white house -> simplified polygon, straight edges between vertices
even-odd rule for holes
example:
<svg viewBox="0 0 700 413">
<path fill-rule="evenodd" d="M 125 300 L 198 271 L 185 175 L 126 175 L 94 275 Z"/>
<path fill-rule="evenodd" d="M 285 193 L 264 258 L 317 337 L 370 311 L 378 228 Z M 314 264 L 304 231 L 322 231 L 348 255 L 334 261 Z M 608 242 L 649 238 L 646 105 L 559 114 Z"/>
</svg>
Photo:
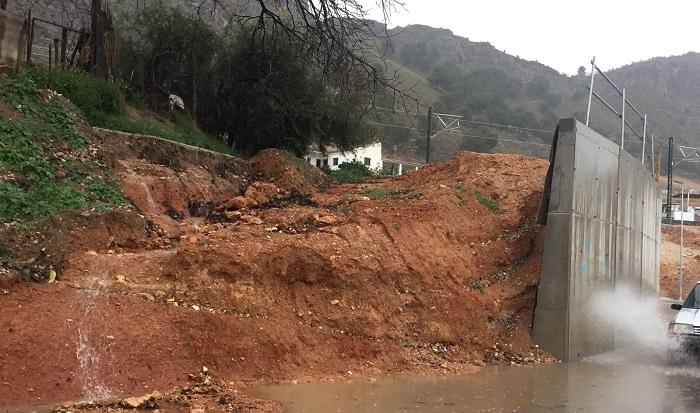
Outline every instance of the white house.
<svg viewBox="0 0 700 413">
<path fill-rule="evenodd" d="M 671 209 L 674 221 L 681 221 L 681 218 L 683 221 L 690 222 L 695 221 L 696 212 L 696 208 L 691 206 L 687 206 L 686 211 L 681 211 L 680 205 L 676 204 L 672 204 Z"/>
<path fill-rule="evenodd" d="M 325 154 L 318 146 L 310 147 L 306 156 L 306 161 L 312 165 L 319 167 L 327 166 L 333 170 L 337 170 L 341 164 L 356 160 L 372 170 L 380 171 L 382 168 L 382 144 L 379 142 L 362 147 L 357 148 L 352 151 L 345 152 L 341 151 L 337 148 L 330 146 L 325 147 Z"/>
</svg>

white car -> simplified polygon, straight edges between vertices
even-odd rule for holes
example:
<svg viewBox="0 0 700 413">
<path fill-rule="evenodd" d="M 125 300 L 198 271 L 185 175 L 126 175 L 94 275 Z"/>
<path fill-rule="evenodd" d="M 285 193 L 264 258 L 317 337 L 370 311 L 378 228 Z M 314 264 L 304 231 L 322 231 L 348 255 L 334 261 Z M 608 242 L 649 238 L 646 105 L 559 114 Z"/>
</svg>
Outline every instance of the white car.
<svg viewBox="0 0 700 413">
<path fill-rule="evenodd" d="M 669 345 L 669 352 L 672 359 L 676 359 L 678 356 L 691 351 L 696 354 L 700 354 L 700 322 L 700 283 L 697 283 L 690 292 L 685 301 L 681 304 L 676 303 L 671 305 L 672 310 L 678 310 L 678 312 L 669 325 L 668 330 L 668 334 L 671 341 Z"/>
</svg>

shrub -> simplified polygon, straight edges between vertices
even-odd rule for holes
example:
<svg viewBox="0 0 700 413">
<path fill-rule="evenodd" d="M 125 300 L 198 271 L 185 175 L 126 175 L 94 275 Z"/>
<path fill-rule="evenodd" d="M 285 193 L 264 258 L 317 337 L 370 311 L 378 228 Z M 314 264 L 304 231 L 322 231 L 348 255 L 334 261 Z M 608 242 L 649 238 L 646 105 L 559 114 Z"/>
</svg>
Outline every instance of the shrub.
<svg viewBox="0 0 700 413">
<path fill-rule="evenodd" d="M 355 159 L 351 162 L 342 163 L 337 170 L 325 170 L 339 182 L 344 183 L 357 182 L 368 176 L 370 176 L 374 173 L 367 167 Z"/>
</svg>

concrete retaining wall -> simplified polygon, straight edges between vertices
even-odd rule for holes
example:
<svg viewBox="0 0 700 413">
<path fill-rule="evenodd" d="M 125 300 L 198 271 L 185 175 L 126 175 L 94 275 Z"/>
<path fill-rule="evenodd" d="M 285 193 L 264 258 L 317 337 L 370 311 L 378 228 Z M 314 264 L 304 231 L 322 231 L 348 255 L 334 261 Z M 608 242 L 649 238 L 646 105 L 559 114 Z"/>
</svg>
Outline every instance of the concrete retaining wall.
<svg viewBox="0 0 700 413">
<path fill-rule="evenodd" d="M 545 235 L 544 253 L 533 330 L 533 339 L 544 348 L 566 361 L 579 359 L 586 356 L 612 350 L 614 346 L 614 331 L 610 325 L 603 325 L 591 310 L 590 301 L 598 292 L 613 292 L 623 284 L 643 294 L 656 294 L 658 289 L 661 201 L 652 175 L 635 159 L 617 145 L 574 119 L 563 119 L 559 125 L 557 143 L 551 168 L 551 184 Z"/>
<path fill-rule="evenodd" d="M 7 72 L 16 70 L 18 60 L 22 57 L 20 50 L 24 45 L 23 30 L 24 19 L 13 14 L 5 10 L 0 10 L 0 72 Z"/>
</svg>

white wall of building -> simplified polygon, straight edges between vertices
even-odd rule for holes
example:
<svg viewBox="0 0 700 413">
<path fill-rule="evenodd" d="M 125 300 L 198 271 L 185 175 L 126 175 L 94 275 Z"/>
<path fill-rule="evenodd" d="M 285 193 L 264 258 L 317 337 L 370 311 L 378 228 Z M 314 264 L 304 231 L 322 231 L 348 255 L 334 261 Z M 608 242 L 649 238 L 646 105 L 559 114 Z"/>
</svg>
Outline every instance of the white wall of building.
<svg viewBox="0 0 700 413">
<path fill-rule="evenodd" d="M 353 151 L 347 152 L 343 152 L 335 150 L 330 150 L 325 154 L 318 150 L 309 149 L 309 153 L 306 157 L 306 161 L 315 166 L 320 167 L 327 166 L 333 170 L 337 170 L 341 164 L 355 160 L 367 166 L 369 169 L 379 171 L 382 169 L 382 146 L 380 142 L 363 147 L 357 148 Z"/>
<path fill-rule="evenodd" d="M 673 220 L 675 221 L 679 221 L 682 219 L 687 222 L 690 221 L 695 221 L 695 212 L 694 208 L 691 207 L 689 211 L 683 212 L 679 210 L 673 211 Z"/>
</svg>

